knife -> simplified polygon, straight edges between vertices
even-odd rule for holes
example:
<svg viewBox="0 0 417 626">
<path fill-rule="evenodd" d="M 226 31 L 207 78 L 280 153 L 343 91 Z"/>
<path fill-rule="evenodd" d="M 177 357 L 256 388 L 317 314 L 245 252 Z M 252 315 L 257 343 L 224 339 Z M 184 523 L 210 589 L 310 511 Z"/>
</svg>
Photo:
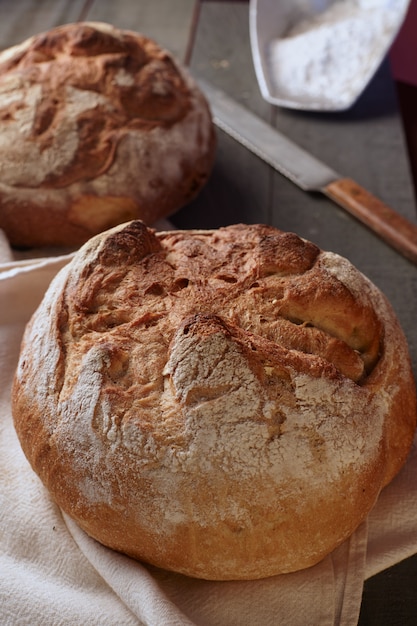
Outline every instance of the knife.
<svg viewBox="0 0 417 626">
<path fill-rule="evenodd" d="M 199 79 L 198 83 L 209 101 L 215 125 L 304 190 L 311 192 L 321 192 L 367 226 L 387 243 L 411 261 L 417 265 L 417 226 L 402 216 L 353 180 L 342 176 L 296 144 L 220 90 L 204 80 Z"/>
</svg>

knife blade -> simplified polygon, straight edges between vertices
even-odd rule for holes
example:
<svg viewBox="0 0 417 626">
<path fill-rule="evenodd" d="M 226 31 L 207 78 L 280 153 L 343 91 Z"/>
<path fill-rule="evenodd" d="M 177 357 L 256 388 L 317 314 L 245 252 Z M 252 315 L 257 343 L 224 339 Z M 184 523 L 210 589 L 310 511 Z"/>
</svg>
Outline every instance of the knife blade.
<svg viewBox="0 0 417 626">
<path fill-rule="evenodd" d="M 363 223 L 387 243 L 413 263 L 417 264 L 417 225 L 408 220 L 370 192 L 350 178 L 344 177 L 305 150 L 222 91 L 203 79 L 198 79 L 198 83 L 205 94 L 210 105 L 215 125 L 305 191 L 322 193 Z"/>
</svg>

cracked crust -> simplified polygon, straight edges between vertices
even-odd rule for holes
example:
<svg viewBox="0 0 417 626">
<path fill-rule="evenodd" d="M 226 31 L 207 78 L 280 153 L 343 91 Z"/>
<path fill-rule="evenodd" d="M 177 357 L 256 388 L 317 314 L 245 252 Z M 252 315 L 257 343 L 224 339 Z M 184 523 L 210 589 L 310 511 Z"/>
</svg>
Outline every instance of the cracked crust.
<svg viewBox="0 0 417 626">
<path fill-rule="evenodd" d="M 357 529 L 374 504 L 379 493 L 403 465 L 412 442 L 416 418 L 416 397 L 406 341 L 390 305 L 380 291 L 346 260 L 293 235 L 265 225 L 236 225 L 214 231 L 177 231 L 156 233 L 137 220 L 93 238 L 57 276 L 26 331 L 12 395 L 16 429 L 27 457 L 59 505 L 90 534 L 105 545 L 161 567 L 197 577 L 226 580 L 258 578 L 308 567 L 319 561 Z"/>
<path fill-rule="evenodd" d="M 215 140 L 211 115 L 205 98 L 185 69 L 153 41 L 141 35 L 100 23 L 75 23 L 61 26 L 31 38 L 21 44 L 0 53 L 0 226 L 15 246 L 79 245 L 95 234 L 120 223 L 139 218 L 149 224 L 176 211 L 196 196 L 208 178 L 214 158 Z"/>
</svg>

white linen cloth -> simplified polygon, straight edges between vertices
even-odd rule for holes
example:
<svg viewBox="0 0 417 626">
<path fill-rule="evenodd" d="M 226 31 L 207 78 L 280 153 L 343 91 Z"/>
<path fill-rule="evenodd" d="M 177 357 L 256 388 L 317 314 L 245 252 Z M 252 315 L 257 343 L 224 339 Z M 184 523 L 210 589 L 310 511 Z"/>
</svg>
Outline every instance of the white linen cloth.
<svg viewBox="0 0 417 626">
<path fill-rule="evenodd" d="M 352 626 L 358 622 L 363 584 L 365 579 L 417 552 L 417 451 L 414 447 L 406 465 L 398 476 L 381 494 L 373 511 L 351 538 L 315 567 L 297 573 L 248 582 L 213 582 L 192 579 L 147 566 L 105 548 L 90 538 L 55 505 L 24 457 L 14 430 L 10 408 L 10 390 L 24 327 L 56 272 L 70 259 L 71 255 L 14 261 L 0 230 L 0 625 L 5 626 L 244 626 L 332 626 Z"/>
</svg>

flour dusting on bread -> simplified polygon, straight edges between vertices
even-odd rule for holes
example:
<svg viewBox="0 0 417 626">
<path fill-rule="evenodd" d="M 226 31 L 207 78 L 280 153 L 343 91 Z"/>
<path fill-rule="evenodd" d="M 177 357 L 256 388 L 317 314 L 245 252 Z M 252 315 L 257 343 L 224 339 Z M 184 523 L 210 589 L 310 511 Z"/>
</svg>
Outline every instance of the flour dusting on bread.
<svg viewBox="0 0 417 626">
<path fill-rule="evenodd" d="M 213 579 L 258 578 L 304 568 L 316 563 L 348 537 L 367 516 L 382 489 L 403 466 L 412 442 L 416 423 L 416 394 L 406 341 L 394 313 L 384 295 L 349 262 L 293 235 L 265 225 L 236 225 L 211 231 L 155 232 L 137 220 L 92 238 L 58 275 L 27 328 L 14 387 L 14 421 L 25 453 L 58 504 L 95 538 L 110 547 L 159 566 L 193 576 Z"/>
</svg>

